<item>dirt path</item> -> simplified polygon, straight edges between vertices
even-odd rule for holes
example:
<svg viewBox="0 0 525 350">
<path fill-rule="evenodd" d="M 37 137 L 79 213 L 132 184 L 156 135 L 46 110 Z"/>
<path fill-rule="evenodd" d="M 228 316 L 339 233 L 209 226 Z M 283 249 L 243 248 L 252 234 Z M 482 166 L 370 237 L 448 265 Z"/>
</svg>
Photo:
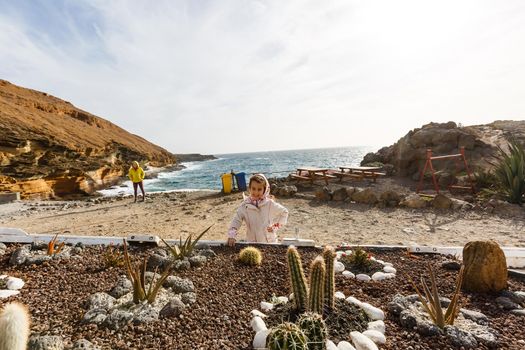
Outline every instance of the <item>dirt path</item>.
<svg viewBox="0 0 525 350">
<path fill-rule="evenodd" d="M 277 200 L 290 210 L 289 224 L 280 231 L 280 237 L 294 237 L 297 231 L 299 237 L 313 239 L 320 244 L 339 244 L 343 242 L 354 244 L 399 244 L 462 245 L 470 240 L 483 239 L 494 239 L 502 245 L 525 247 L 525 221 L 521 218 L 504 218 L 489 214 L 471 211 L 442 213 L 431 210 L 419 210 L 399 208 L 391 209 L 380 209 L 354 203 L 320 202 L 307 195 L 302 198 L 281 198 Z M 52 233 L 61 232 L 67 234 L 111 236 L 124 236 L 134 233 L 155 234 L 164 237 L 173 238 L 199 232 L 210 225 L 215 224 L 203 239 L 224 239 L 231 219 L 241 200 L 241 194 L 225 196 L 211 190 L 187 193 L 168 193 L 153 195 L 144 202 L 135 203 L 129 198 L 105 200 L 100 203 L 81 201 L 73 202 L 35 201 L 0 205 L 0 226 L 21 228 L 30 233 Z M 243 229 L 240 236 L 244 237 Z"/>
</svg>

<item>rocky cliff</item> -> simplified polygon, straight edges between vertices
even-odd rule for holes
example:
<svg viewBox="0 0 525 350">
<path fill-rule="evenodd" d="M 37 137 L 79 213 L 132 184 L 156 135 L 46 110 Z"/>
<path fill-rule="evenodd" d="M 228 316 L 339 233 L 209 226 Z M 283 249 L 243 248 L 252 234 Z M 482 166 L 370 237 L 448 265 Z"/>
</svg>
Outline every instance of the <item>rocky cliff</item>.
<svg viewBox="0 0 525 350">
<path fill-rule="evenodd" d="M 525 121 L 496 121 L 490 124 L 461 127 L 454 122 L 442 123 L 431 123 L 410 131 L 393 145 L 381 148 L 378 152 L 367 154 L 361 163 L 362 165 L 377 162 L 392 165 L 394 174 L 401 176 L 409 176 L 417 180 L 426 159 L 426 150 L 430 148 L 434 156 L 453 154 L 459 153 L 459 147 L 465 147 L 465 154 L 469 167 L 473 170 L 486 169 L 490 167 L 489 163 L 498 152 L 498 146 L 506 149 L 509 140 L 513 138 L 525 145 Z M 456 167 L 454 159 L 433 161 L 433 165 L 436 170 L 454 172 Z"/>
<path fill-rule="evenodd" d="M 106 120 L 76 108 L 70 103 L 44 93 L 20 87 L 0 79 L 0 191 L 14 191 L 21 192 L 23 198 L 34 197 L 48 198 L 59 197 L 75 194 L 89 194 L 96 190 L 117 183 L 120 177 L 126 174 L 132 160 L 158 167 L 177 163 L 176 156 L 136 135 L 130 133 Z"/>
</svg>

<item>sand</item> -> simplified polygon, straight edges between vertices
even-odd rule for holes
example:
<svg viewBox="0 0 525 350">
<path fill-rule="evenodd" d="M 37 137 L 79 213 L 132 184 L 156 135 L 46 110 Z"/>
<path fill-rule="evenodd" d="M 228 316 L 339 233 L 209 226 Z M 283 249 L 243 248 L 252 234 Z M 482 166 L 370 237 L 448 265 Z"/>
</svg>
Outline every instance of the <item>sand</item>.
<svg viewBox="0 0 525 350">
<path fill-rule="evenodd" d="M 430 209 L 417 209 L 395 208 L 381 209 L 349 202 L 318 202 L 311 193 L 301 193 L 297 198 L 277 198 L 278 202 L 287 207 L 290 212 L 288 224 L 278 233 L 280 237 L 296 237 L 312 239 L 319 244 L 339 244 L 343 243 L 358 244 L 409 245 L 414 244 L 448 246 L 460 246 L 471 240 L 493 239 L 503 246 L 525 247 L 525 221 L 521 218 L 507 218 L 476 211 L 441 212 Z M 212 191 L 182 192 L 152 194 L 143 202 L 134 203 L 131 197 L 99 200 L 79 201 L 26 201 L 0 205 L 0 227 L 22 228 L 29 233 L 56 233 L 78 235 L 125 236 L 132 234 L 154 234 L 166 238 L 186 237 L 190 233 L 198 233 L 213 224 L 212 229 L 202 238 L 209 240 L 225 240 L 229 224 L 241 200 L 241 194 L 224 195 Z M 245 231 L 243 227 L 238 238 L 243 239 Z"/>
</svg>

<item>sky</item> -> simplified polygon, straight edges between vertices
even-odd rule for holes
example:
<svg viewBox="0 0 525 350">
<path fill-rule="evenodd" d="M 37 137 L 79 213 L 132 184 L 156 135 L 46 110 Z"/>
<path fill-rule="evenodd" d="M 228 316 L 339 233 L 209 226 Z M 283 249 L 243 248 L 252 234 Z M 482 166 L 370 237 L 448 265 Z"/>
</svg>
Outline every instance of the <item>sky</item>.
<svg viewBox="0 0 525 350">
<path fill-rule="evenodd" d="M 482 124 L 502 119 L 525 120 L 525 2 L 521 0 L 492 1 L 476 0 L 407 1 L 403 0 L 164 0 L 149 1 L 127 0 L 41 0 L 0 0 L 0 77 L 15 84 L 49 93 L 110 121 L 175 153 L 199 153 L 212 154 L 344 146 L 383 146 L 392 144 L 409 131 L 426 123 L 454 121 L 466 125 Z"/>
</svg>

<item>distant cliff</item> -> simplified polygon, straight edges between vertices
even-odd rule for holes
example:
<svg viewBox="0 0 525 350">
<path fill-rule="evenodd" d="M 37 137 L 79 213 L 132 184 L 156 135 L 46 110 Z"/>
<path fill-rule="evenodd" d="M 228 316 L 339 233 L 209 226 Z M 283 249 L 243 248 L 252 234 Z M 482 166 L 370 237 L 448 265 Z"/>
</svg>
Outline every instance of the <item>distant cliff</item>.
<svg viewBox="0 0 525 350">
<path fill-rule="evenodd" d="M 126 174 L 131 161 L 135 160 L 156 167 L 177 164 L 177 157 L 166 150 L 103 119 L 75 107 L 70 103 L 44 93 L 20 87 L 0 79 L 0 191 L 14 191 L 21 192 L 23 198 L 34 197 L 48 198 L 67 196 L 74 194 L 88 194 L 118 182 L 120 177 Z"/>
<path fill-rule="evenodd" d="M 408 176 L 417 179 L 426 159 L 426 149 L 431 148 L 434 156 L 452 154 L 457 154 L 460 147 L 465 147 L 465 152 L 469 167 L 473 170 L 490 168 L 489 163 L 498 152 L 498 146 L 506 149 L 509 140 L 514 139 L 525 145 L 525 121 L 496 121 L 487 125 L 459 126 L 455 122 L 441 123 L 431 123 L 410 131 L 393 145 L 382 148 L 376 152 L 367 154 L 361 163 L 362 165 L 377 162 L 393 165 L 394 174 L 401 176 Z M 454 171 L 455 165 L 455 160 L 438 160 L 433 162 L 436 170 L 445 170 Z"/>
</svg>

